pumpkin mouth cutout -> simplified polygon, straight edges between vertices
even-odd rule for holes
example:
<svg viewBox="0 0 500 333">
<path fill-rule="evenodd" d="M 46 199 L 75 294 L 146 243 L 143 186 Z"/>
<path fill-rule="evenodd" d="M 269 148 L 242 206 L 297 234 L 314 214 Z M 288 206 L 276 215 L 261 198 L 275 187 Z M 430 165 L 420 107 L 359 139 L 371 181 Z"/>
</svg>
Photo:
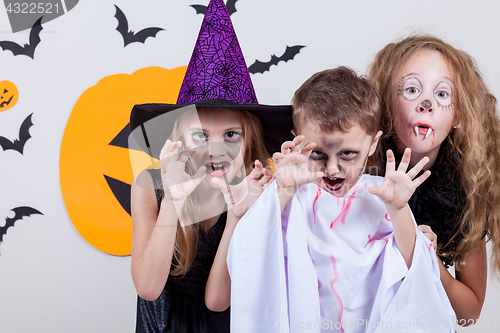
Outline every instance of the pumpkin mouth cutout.
<svg viewBox="0 0 500 333">
<path fill-rule="evenodd" d="M 13 99 L 14 95 L 13 95 L 6 101 L 2 101 L 0 104 L 0 108 L 6 107 L 5 106 L 10 104 Z M 5 90 L 4 89 L 4 93 L 6 93 L 9 91 Z M 3 96 L 0 98 L 3 99 Z"/>
<path fill-rule="evenodd" d="M 5 80 L 0 82 L 0 111 L 5 111 L 11 108 L 16 105 L 19 96 L 17 88 L 12 82 Z"/>
</svg>

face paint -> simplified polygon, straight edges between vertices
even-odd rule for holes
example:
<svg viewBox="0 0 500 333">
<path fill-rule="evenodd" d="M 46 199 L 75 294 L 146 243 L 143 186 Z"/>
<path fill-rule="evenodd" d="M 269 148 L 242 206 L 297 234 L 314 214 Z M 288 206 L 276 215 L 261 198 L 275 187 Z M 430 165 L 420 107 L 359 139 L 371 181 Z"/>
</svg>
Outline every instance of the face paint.
<svg viewBox="0 0 500 333">
<path fill-rule="evenodd" d="M 198 115 L 187 127 L 184 137 L 184 142 L 187 147 L 193 146 L 197 147 L 196 151 L 191 155 L 191 161 L 196 172 L 204 164 L 207 169 L 207 176 L 204 181 L 213 186 L 210 178 L 215 177 L 219 178 L 223 177 L 230 183 L 244 167 L 243 159 L 244 149 L 245 149 L 241 122 L 230 112 L 223 109 L 213 109 L 207 112 L 201 110 Z"/>
<path fill-rule="evenodd" d="M 421 111 L 424 111 L 424 109 L 429 110 L 432 106 L 432 104 L 430 100 L 427 99 L 422 102 L 422 106 Z"/>
<path fill-rule="evenodd" d="M 329 193 L 337 197 L 342 197 L 356 184 L 363 172 L 367 161 L 374 138 L 358 125 L 352 127 L 345 132 L 336 132 L 329 134 L 320 133 L 308 126 L 303 127 L 299 134 L 304 135 L 305 139 L 302 144 L 302 148 L 307 142 L 315 142 L 317 145 L 310 155 L 308 163 L 309 170 L 313 172 L 321 171 L 325 173 L 324 177 L 317 181 L 317 185 Z"/>
<path fill-rule="evenodd" d="M 401 72 L 402 76 L 398 88 L 395 109 L 397 120 L 394 125 L 397 136 L 395 141 L 397 149 L 402 154 L 407 147 L 412 148 L 412 161 L 417 161 L 424 156 L 429 156 L 433 162 L 437 156 L 441 144 L 447 136 L 455 120 L 455 111 L 452 104 L 453 96 L 453 85 L 452 76 L 443 57 L 439 52 L 431 50 L 422 50 L 412 56 Z M 426 167 L 430 167 L 433 163 L 429 163 Z"/>
</svg>

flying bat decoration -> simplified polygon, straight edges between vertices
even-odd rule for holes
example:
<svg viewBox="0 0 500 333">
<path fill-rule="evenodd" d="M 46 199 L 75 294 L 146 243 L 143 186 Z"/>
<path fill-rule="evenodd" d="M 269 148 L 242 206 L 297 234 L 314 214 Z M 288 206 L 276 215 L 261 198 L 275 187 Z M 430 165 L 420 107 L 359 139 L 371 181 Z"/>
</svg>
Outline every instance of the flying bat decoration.
<svg viewBox="0 0 500 333">
<path fill-rule="evenodd" d="M 119 7 L 115 5 L 116 9 L 116 13 L 115 16 L 118 21 L 118 25 L 116 29 L 122 36 L 124 40 L 124 47 L 131 43 L 135 42 L 139 42 L 144 43 L 148 37 L 156 37 L 157 32 L 164 30 L 163 28 L 153 27 L 143 29 L 136 33 L 130 30 L 129 32 L 128 22 L 123 12 L 119 8 Z"/>
<path fill-rule="evenodd" d="M 8 50 L 12 52 L 14 56 L 21 55 L 25 55 L 34 59 L 34 55 L 36 47 L 37 47 L 41 40 L 39 35 L 42 29 L 41 23 L 42 17 L 40 17 L 34 24 L 30 32 L 29 39 L 29 44 L 26 44 L 23 46 L 11 41 L 0 41 L 0 47 L 4 50 Z"/>
<path fill-rule="evenodd" d="M 33 112 L 25 119 L 21 125 L 19 132 L 19 140 L 15 138 L 13 142 L 8 139 L 4 137 L 0 136 L 0 145 L 4 150 L 15 150 L 22 154 L 23 154 L 23 150 L 26 143 L 31 137 L 29 133 L 29 129 L 33 124 L 31 120 Z"/>
<path fill-rule="evenodd" d="M 265 71 L 269 71 L 272 65 L 277 65 L 281 60 L 286 62 L 293 59 L 300 51 L 300 50 L 306 46 L 300 45 L 294 46 L 287 46 L 287 47 L 284 53 L 281 57 L 277 57 L 277 56 L 273 54 L 269 62 L 261 62 L 257 60 L 250 66 L 248 68 L 249 72 L 253 74 L 258 73 L 264 73 Z"/>
<path fill-rule="evenodd" d="M 228 11 L 229 15 L 231 15 L 236 12 L 235 3 L 239 0 L 228 0 L 226 4 L 226 7 Z M 208 6 L 202 5 L 189 5 L 196 10 L 197 14 L 205 14 L 207 7 Z"/>
<path fill-rule="evenodd" d="M 19 220 L 23 219 L 24 217 L 28 216 L 28 217 L 34 214 L 38 214 L 43 215 L 41 212 L 31 207 L 26 206 L 23 206 L 12 209 L 12 210 L 15 214 L 13 218 L 5 218 L 5 225 L 2 227 L 0 227 L 0 244 L 3 240 L 3 237 L 6 233 L 8 228 L 14 226 L 14 223 Z"/>
<path fill-rule="evenodd" d="M 189 5 L 196 10 L 197 14 L 203 14 L 203 16 L 206 12 L 207 6 L 203 5 L 198 5 L 194 4 L 196 5 Z"/>
</svg>

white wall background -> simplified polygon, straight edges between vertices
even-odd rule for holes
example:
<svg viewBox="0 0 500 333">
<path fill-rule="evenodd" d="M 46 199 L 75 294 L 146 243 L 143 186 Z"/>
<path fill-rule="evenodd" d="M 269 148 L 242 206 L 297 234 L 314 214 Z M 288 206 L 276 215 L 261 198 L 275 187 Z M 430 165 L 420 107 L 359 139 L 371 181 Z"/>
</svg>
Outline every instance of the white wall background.
<svg viewBox="0 0 500 333">
<path fill-rule="evenodd" d="M 59 182 L 59 152 L 66 123 L 77 100 L 84 91 L 106 76 L 121 73 L 130 74 L 143 67 L 158 66 L 169 69 L 187 65 L 203 18 L 188 5 L 195 4 L 208 4 L 208 0 L 160 1 L 86 0 L 65 15 L 45 24 L 34 60 L 24 56 L 14 56 L 10 51 L 0 51 L 0 80 L 13 81 L 25 97 L 14 108 L 0 113 L 0 135 L 12 139 L 18 137 L 19 126 L 28 114 L 34 112 L 30 141 L 26 144 L 24 156 L 11 150 L 0 152 L 0 216 L 12 216 L 10 209 L 20 206 L 31 206 L 45 213 L 26 218 L 8 231 L 0 247 L 0 332 L 134 332 L 136 294 L 130 275 L 130 257 L 111 256 L 93 248 L 79 236 L 68 217 L 62 197 Z M 256 60 L 269 61 L 271 54 L 282 55 L 287 45 L 307 45 L 293 61 L 279 63 L 268 72 L 252 75 L 259 102 L 269 104 L 286 104 L 303 81 L 315 72 L 343 64 L 364 73 L 375 53 L 390 41 L 414 31 L 433 33 L 459 48 L 466 50 L 476 59 L 490 88 L 496 96 L 500 96 L 500 19 L 500 4 L 494 0 L 471 1 L 467 0 L 418 1 L 370 0 L 241 0 L 236 3 L 237 12 L 231 17 L 248 65 Z M 481 318 L 483 325 L 459 330 L 466 332 L 495 332 L 499 330 L 500 283 L 490 280 Z M 117 24 L 114 4 L 118 5 L 128 18 L 130 28 L 136 31 L 144 27 L 158 26 L 167 29 L 143 44 L 135 43 L 124 48 L 122 38 L 115 29 Z M 12 34 L 6 12 L 0 7 L 0 39 L 27 43 L 28 32 Z"/>
</svg>

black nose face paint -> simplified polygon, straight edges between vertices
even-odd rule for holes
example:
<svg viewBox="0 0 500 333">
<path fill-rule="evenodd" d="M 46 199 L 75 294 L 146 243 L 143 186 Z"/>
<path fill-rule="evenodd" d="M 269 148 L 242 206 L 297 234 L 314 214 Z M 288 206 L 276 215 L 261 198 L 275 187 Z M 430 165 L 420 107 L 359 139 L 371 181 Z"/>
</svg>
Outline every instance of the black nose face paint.
<svg viewBox="0 0 500 333">
<path fill-rule="evenodd" d="M 432 106 L 432 104 L 430 100 L 427 99 L 423 101 L 422 104 L 421 104 L 424 109 L 430 109 Z"/>
</svg>

